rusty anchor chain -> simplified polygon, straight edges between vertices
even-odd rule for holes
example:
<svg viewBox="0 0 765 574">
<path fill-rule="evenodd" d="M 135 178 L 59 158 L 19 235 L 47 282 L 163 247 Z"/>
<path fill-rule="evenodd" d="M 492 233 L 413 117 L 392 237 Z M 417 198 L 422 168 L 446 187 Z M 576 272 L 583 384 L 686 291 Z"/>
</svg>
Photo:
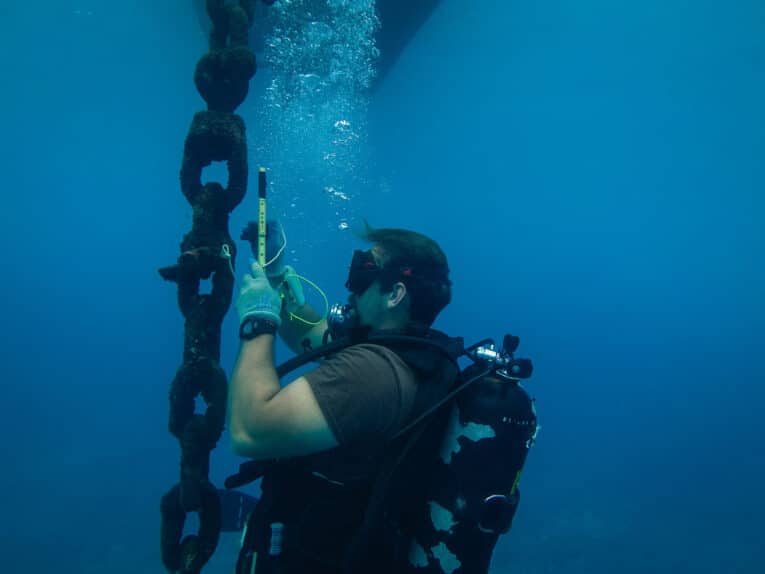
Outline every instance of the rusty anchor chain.
<svg viewBox="0 0 765 574">
<path fill-rule="evenodd" d="M 220 365 L 221 324 L 232 300 L 236 246 L 229 233 L 229 215 L 245 196 L 248 176 L 247 151 L 244 120 L 234 112 L 247 96 L 250 81 L 256 71 L 255 56 L 248 44 L 249 30 L 252 24 L 255 0 L 207 0 L 206 7 L 212 23 L 208 52 L 197 62 L 194 83 L 208 108 L 195 114 L 185 141 L 180 177 L 181 190 L 193 210 L 192 228 L 183 238 L 177 263 L 159 270 L 161 277 L 176 284 L 178 305 L 184 318 L 183 362 L 177 371 L 170 388 L 169 431 L 178 439 L 181 452 L 179 481 L 163 496 L 160 504 L 162 561 L 168 570 L 184 574 L 197 574 L 209 560 L 218 545 L 221 526 L 221 506 L 216 487 L 209 480 L 210 455 L 222 434 L 226 417 L 227 377 Z M 227 162 L 228 187 L 214 182 L 201 184 L 202 170 L 213 162 Z M 199 513 L 199 528 L 196 534 L 182 536 L 187 515 L 193 512 Z M 206 405 L 204 414 L 195 414 L 195 400 L 200 394 Z M 200 293 L 201 281 L 210 279 L 212 287 L 209 294 Z"/>
</svg>

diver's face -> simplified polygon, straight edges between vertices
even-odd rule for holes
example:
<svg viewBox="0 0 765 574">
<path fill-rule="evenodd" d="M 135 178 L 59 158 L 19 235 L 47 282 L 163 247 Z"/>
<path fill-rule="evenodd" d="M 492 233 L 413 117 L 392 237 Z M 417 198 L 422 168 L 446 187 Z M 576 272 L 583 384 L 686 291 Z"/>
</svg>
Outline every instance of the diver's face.
<svg viewBox="0 0 765 574">
<path fill-rule="evenodd" d="M 367 289 L 360 294 L 350 294 L 349 301 L 356 310 L 360 326 L 378 328 L 384 323 L 388 310 L 386 302 L 387 298 L 386 294 L 382 292 L 378 281 L 374 281 Z"/>
<path fill-rule="evenodd" d="M 387 307 L 385 295 L 381 290 L 378 278 L 382 269 L 381 254 L 376 245 L 370 251 L 355 251 L 353 257 L 346 286 L 351 291 L 349 302 L 356 310 L 360 326 L 378 328 L 384 320 Z"/>
</svg>

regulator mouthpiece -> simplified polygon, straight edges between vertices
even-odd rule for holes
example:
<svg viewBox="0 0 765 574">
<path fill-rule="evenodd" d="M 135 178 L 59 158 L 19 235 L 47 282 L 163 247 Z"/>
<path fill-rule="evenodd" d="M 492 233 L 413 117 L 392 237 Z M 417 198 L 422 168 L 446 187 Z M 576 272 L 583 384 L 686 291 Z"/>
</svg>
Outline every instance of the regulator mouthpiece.
<svg viewBox="0 0 765 574">
<path fill-rule="evenodd" d="M 337 339 L 349 333 L 353 328 L 357 326 L 358 320 L 358 316 L 356 310 L 352 305 L 348 304 L 334 303 L 330 309 L 327 318 L 328 329 L 333 339 Z"/>
</svg>

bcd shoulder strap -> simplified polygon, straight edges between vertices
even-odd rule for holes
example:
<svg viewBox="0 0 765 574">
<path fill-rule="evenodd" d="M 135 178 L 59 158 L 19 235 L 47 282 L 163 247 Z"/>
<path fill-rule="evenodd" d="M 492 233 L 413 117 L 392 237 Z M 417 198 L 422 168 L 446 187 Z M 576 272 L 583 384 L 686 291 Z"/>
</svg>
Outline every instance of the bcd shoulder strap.
<svg viewBox="0 0 765 574">
<path fill-rule="evenodd" d="M 385 555 L 395 559 L 396 555 L 408 548 L 398 548 L 399 542 L 396 533 L 383 531 L 385 527 L 396 528 L 402 525 L 396 523 L 398 512 L 404 504 L 403 489 L 406 488 L 406 496 L 415 498 L 429 476 L 427 472 L 415 471 L 409 466 L 421 458 L 421 450 L 434 451 L 440 443 L 447 420 L 446 410 L 429 411 L 424 418 L 418 417 L 416 421 L 392 439 L 380 470 L 373 483 L 363 521 L 346 554 L 343 566 L 344 574 L 350 574 L 384 572 L 392 572 L 390 565 L 384 563 Z M 461 383 L 461 377 L 457 377 L 448 388 L 453 388 Z M 381 547 L 382 552 L 372 552 L 375 544 Z M 415 449 L 421 449 L 412 456 Z M 374 563 L 369 562 L 374 555 Z"/>
</svg>

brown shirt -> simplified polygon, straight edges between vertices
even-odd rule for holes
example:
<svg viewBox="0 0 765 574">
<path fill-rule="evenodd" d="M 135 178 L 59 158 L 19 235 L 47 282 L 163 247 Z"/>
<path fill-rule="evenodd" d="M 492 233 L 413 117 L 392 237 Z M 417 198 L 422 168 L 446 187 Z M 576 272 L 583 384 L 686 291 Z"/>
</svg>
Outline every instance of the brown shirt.
<svg viewBox="0 0 765 574">
<path fill-rule="evenodd" d="M 417 380 L 411 368 L 394 352 L 383 346 L 365 343 L 349 347 L 328 358 L 316 369 L 304 375 L 307 380 L 330 427 L 340 446 L 355 446 L 366 443 L 381 443 L 393 436 L 403 425 L 412 408 L 417 388 Z"/>
</svg>

